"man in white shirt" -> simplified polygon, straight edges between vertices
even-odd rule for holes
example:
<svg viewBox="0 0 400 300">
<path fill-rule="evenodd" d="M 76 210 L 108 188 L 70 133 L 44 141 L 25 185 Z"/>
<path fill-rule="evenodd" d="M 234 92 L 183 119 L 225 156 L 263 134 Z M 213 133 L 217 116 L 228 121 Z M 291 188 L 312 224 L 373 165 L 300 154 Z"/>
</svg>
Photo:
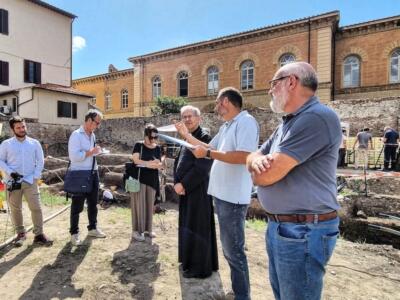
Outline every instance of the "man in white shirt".
<svg viewBox="0 0 400 300">
<path fill-rule="evenodd" d="M 26 231 L 23 223 L 22 206 L 22 196 L 24 196 L 28 204 L 31 214 L 33 226 L 34 240 L 34 244 L 51 246 L 53 242 L 43 232 L 43 216 L 40 201 L 40 196 L 38 184 L 44 164 L 43 150 L 39 142 L 35 139 L 28 137 L 25 122 L 21 117 L 16 116 L 9 120 L 9 125 L 15 136 L 2 142 L 0 146 L 0 168 L 6 173 L 8 182 L 10 187 L 8 204 L 11 211 L 11 216 L 17 235 L 15 242 L 15 246 L 21 246 L 26 239 Z"/>
<path fill-rule="evenodd" d="M 101 148 L 95 145 L 96 141 L 94 132 L 99 126 L 103 116 L 98 110 L 91 109 L 86 113 L 84 124 L 79 128 L 73 131 L 69 139 L 68 148 L 69 158 L 71 162 L 70 169 L 73 170 L 90 170 L 93 168 L 94 173 L 93 188 L 91 193 L 83 194 L 78 194 L 72 195 L 72 199 L 70 221 L 70 225 L 71 243 L 75 246 L 81 245 L 81 241 L 79 235 L 79 215 L 82 211 L 84 207 L 84 203 L 86 198 L 89 224 L 88 227 L 88 235 L 92 237 L 101 238 L 105 238 L 106 236 L 97 226 L 97 206 L 99 187 L 99 181 L 98 168 L 95 156 L 101 152 Z"/>
</svg>

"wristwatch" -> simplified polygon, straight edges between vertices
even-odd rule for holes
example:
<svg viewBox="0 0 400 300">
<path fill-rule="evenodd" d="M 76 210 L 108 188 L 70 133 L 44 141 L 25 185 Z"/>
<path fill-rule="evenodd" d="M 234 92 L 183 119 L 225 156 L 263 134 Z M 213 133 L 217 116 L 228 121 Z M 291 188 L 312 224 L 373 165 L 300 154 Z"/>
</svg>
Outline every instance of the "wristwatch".
<svg viewBox="0 0 400 300">
<path fill-rule="evenodd" d="M 211 149 L 207 149 L 206 156 L 206 158 L 211 159 Z"/>
</svg>

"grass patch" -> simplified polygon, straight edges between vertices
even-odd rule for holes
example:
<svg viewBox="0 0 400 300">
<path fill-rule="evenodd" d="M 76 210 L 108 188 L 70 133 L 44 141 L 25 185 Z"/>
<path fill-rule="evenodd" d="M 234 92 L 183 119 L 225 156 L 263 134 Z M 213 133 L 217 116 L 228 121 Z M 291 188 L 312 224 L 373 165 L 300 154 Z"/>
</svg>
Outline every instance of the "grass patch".
<svg viewBox="0 0 400 300">
<path fill-rule="evenodd" d="M 49 206 L 60 205 L 64 205 L 68 204 L 71 200 L 67 201 L 65 196 L 60 196 L 54 195 L 45 190 L 41 190 L 40 193 L 41 199 L 41 203 L 44 205 Z"/>
<path fill-rule="evenodd" d="M 265 220 L 259 219 L 248 219 L 250 220 L 246 220 L 246 228 L 249 228 L 255 230 L 255 231 L 264 232 L 266 229 L 267 224 Z"/>
</svg>

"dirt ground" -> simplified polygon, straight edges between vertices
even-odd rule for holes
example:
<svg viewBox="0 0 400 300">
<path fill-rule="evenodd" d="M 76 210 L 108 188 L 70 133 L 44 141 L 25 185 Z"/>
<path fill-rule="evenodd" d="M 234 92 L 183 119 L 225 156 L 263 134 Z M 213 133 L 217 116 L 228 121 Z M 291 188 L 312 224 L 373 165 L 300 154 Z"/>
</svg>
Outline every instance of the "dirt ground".
<svg viewBox="0 0 400 300">
<path fill-rule="evenodd" d="M 130 212 L 127 208 L 114 207 L 99 211 L 99 225 L 108 235 L 106 239 L 94 239 L 86 238 L 87 216 L 83 213 L 81 219 L 81 230 L 84 243 L 81 247 L 75 248 L 69 242 L 69 210 L 45 224 L 46 233 L 56 241 L 51 248 L 32 247 L 32 233 L 21 248 L 9 248 L 0 252 L 0 299 L 144 299 L 225 299 L 225 293 L 230 290 L 230 277 L 228 267 L 219 247 L 220 270 L 207 279 L 186 279 L 182 277 L 177 260 L 177 206 L 170 204 L 165 215 L 155 215 L 154 220 L 154 228 L 157 236 L 153 241 L 139 242 L 130 242 Z M 400 251 L 388 246 L 354 243 L 339 239 L 334 255 L 327 269 L 323 299 L 400 299 Z M 263 231 L 248 226 L 246 233 L 247 254 L 249 262 L 252 299 L 273 299 L 272 291 L 268 282 L 267 261 Z"/>
</svg>

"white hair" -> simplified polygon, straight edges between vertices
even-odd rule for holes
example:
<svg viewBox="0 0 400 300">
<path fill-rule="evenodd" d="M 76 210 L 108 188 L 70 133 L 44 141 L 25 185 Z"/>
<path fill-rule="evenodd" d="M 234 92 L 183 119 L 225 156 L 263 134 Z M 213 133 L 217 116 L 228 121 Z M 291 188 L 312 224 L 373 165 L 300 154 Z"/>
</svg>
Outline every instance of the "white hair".
<svg viewBox="0 0 400 300">
<path fill-rule="evenodd" d="M 190 105 L 185 105 L 187 106 L 183 106 L 180 110 L 181 115 L 182 114 L 187 111 L 190 110 L 194 115 L 199 116 L 200 116 L 200 109 L 194 106 Z"/>
</svg>

